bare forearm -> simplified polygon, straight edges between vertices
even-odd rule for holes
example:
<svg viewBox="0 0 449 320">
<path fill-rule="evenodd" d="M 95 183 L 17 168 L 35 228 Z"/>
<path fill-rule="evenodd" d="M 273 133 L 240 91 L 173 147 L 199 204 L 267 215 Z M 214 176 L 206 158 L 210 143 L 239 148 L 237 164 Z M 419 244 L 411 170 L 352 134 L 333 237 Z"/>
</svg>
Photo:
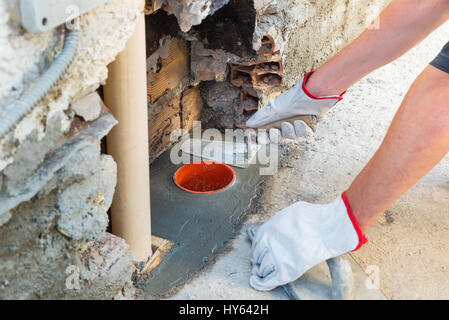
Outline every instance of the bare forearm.
<svg viewBox="0 0 449 320">
<path fill-rule="evenodd" d="M 390 4 L 381 14 L 379 18 L 379 29 L 368 29 L 349 45 L 321 67 L 310 77 L 307 87 L 314 94 L 319 96 L 339 94 L 368 73 L 396 59 L 413 47 L 444 22 L 449 19 L 449 0 L 393 0 Z"/>
<path fill-rule="evenodd" d="M 354 215 L 362 230 L 366 231 L 383 212 L 397 199 L 433 168 L 445 155 L 449 149 L 449 109 L 447 103 L 449 96 L 449 74 L 429 65 L 413 84 L 394 118 L 386 136 L 380 147 L 373 157 L 353 182 L 346 193 Z"/>
</svg>

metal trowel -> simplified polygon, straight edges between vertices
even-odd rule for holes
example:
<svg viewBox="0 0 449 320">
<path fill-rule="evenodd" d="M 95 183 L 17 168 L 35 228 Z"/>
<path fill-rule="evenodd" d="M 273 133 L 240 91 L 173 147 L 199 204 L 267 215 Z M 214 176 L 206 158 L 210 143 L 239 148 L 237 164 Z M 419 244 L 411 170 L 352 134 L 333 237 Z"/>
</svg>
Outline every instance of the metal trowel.
<svg viewBox="0 0 449 320">
<path fill-rule="evenodd" d="M 193 139 L 190 138 L 185 140 L 182 144 L 180 148 L 184 153 L 192 154 L 193 156 L 222 163 L 241 168 L 248 168 L 250 165 L 255 163 L 255 158 L 258 151 L 260 150 L 261 146 L 253 142 L 250 138 L 245 136 L 241 142 L 225 141 L 221 140 Z"/>
</svg>

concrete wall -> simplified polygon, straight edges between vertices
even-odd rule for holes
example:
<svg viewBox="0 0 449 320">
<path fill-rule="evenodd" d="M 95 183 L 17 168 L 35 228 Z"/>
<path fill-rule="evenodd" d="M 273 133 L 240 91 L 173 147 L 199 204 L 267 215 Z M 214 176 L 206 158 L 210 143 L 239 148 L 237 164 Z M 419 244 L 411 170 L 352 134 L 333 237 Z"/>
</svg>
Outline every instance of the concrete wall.
<svg viewBox="0 0 449 320">
<path fill-rule="evenodd" d="M 276 50 L 280 50 L 285 62 L 285 73 L 284 83 L 290 87 L 298 76 L 297 72 L 302 73 L 318 66 L 327 59 L 339 51 L 362 32 L 372 22 L 391 0 L 287 0 L 229 0 L 164 0 L 168 13 L 176 16 L 183 32 L 189 31 L 193 26 L 198 25 L 208 16 L 226 5 L 236 3 L 244 8 L 247 2 L 252 3 L 256 12 L 256 23 L 252 41 L 254 50 L 258 51 L 261 46 L 261 40 L 265 35 L 269 35 L 274 39 Z M 376 20 L 374 27 L 380 22 Z"/>
<path fill-rule="evenodd" d="M 360 34 L 365 28 L 369 26 L 382 10 L 389 4 L 392 0 L 334 0 L 330 1 L 324 0 L 311 1 L 297 0 L 279 0 L 280 6 L 279 17 L 284 29 L 282 38 L 284 43 L 282 54 L 284 63 L 284 75 L 283 82 L 287 87 L 291 87 L 305 73 L 318 67 L 328 59 L 337 53 Z M 372 27 L 376 27 L 382 21 L 374 21 Z"/>
<path fill-rule="evenodd" d="M 111 0 L 104 5 L 80 17 L 80 36 L 78 53 L 74 61 L 53 90 L 0 142 L 0 299 L 97 298 L 113 298 L 130 280 L 132 258 L 124 241 L 105 232 L 108 222 L 107 211 L 111 203 L 116 182 L 116 165 L 113 159 L 100 151 L 100 141 L 117 122 L 97 96 L 86 97 L 97 89 L 107 78 L 107 66 L 124 47 L 128 38 L 132 35 L 139 12 L 137 8 L 139 0 Z M 18 6 L 20 0 L 0 0 L 0 116 L 6 112 L 8 105 L 45 72 L 61 48 L 63 41 L 62 28 L 36 35 L 29 34 L 21 27 Z"/>
</svg>

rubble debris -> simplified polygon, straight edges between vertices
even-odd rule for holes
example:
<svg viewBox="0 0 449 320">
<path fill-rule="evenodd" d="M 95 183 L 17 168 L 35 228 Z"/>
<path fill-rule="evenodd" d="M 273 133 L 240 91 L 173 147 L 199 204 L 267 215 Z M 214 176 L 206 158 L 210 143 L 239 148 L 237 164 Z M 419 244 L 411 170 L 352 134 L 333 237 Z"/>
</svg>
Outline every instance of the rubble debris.
<svg viewBox="0 0 449 320">
<path fill-rule="evenodd" d="M 257 52 L 253 48 L 252 44 L 254 31 L 256 27 L 256 13 L 252 0 L 230 0 L 228 4 L 224 6 L 213 15 L 207 17 L 199 26 L 195 26 L 188 34 L 195 37 L 204 44 L 205 48 L 213 50 L 223 50 L 228 53 L 233 54 L 246 60 L 251 58 L 257 56 Z"/>
<path fill-rule="evenodd" d="M 200 24 L 206 17 L 215 13 L 219 9 L 229 2 L 229 0 L 166 0 L 168 6 L 166 10 L 171 14 L 173 14 L 177 17 L 180 27 L 183 32 L 189 31 L 192 26 Z"/>
<path fill-rule="evenodd" d="M 92 121 L 96 119 L 100 116 L 102 110 L 107 107 L 106 106 L 96 91 L 76 101 L 71 104 L 71 108 L 75 113 L 77 115 L 81 117 L 86 121 Z"/>
<path fill-rule="evenodd" d="M 211 80 L 222 81 L 226 80 L 228 72 L 228 64 L 232 59 L 232 55 L 227 54 L 224 50 L 215 50 L 205 49 L 203 43 L 199 41 L 193 41 L 191 44 L 191 62 L 190 67 L 192 76 L 195 81 L 207 81 Z"/>
<path fill-rule="evenodd" d="M 240 90 L 232 85 L 228 82 L 221 82 L 207 81 L 209 82 L 204 82 L 200 85 L 201 95 L 204 101 L 205 105 L 202 111 L 201 118 L 203 128 L 217 128 L 221 129 L 232 128 L 234 127 L 235 118 L 240 116 L 241 112 L 240 99 Z"/>
</svg>

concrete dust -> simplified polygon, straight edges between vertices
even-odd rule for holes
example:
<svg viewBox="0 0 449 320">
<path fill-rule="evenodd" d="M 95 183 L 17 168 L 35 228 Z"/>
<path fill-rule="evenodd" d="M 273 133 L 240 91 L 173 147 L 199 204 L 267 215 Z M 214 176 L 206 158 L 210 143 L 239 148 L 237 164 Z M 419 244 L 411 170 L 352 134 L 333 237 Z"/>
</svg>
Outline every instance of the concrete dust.
<svg viewBox="0 0 449 320">
<path fill-rule="evenodd" d="M 173 299 L 287 299 L 281 288 L 270 292 L 256 292 L 249 287 L 250 263 L 251 250 L 245 234 L 248 224 L 267 220 L 274 213 L 296 201 L 302 200 L 317 203 L 328 203 L 344 191 L 377 149 L 398 107 L 412 82 L 448 41 L 449 23 L 446 23 L 416 47 L 398 60 L 374 72 L 360 81 L 349 90 L 342 102 L 330 111 L 323 122 L 319 124 L 314 138 L 297 141 L 303 155 L 278 172 L 268 183 L 267 190 L 262 200 L 260 214 L 251 216 L 232 243 L 232 250 L 218 257 L 216 264 L 206 269 L 178 293 Z M 379 267 L 380 287 L 388 299 L 449 299 L 449 256 L 448 252 L 449 234 L 449 156 L 446 156 L 432 171 L 395 203 L 375 224 L 367 233 L 369 241 L 362 249 L 352 255 L 363 269 Z"/>
</svg>

